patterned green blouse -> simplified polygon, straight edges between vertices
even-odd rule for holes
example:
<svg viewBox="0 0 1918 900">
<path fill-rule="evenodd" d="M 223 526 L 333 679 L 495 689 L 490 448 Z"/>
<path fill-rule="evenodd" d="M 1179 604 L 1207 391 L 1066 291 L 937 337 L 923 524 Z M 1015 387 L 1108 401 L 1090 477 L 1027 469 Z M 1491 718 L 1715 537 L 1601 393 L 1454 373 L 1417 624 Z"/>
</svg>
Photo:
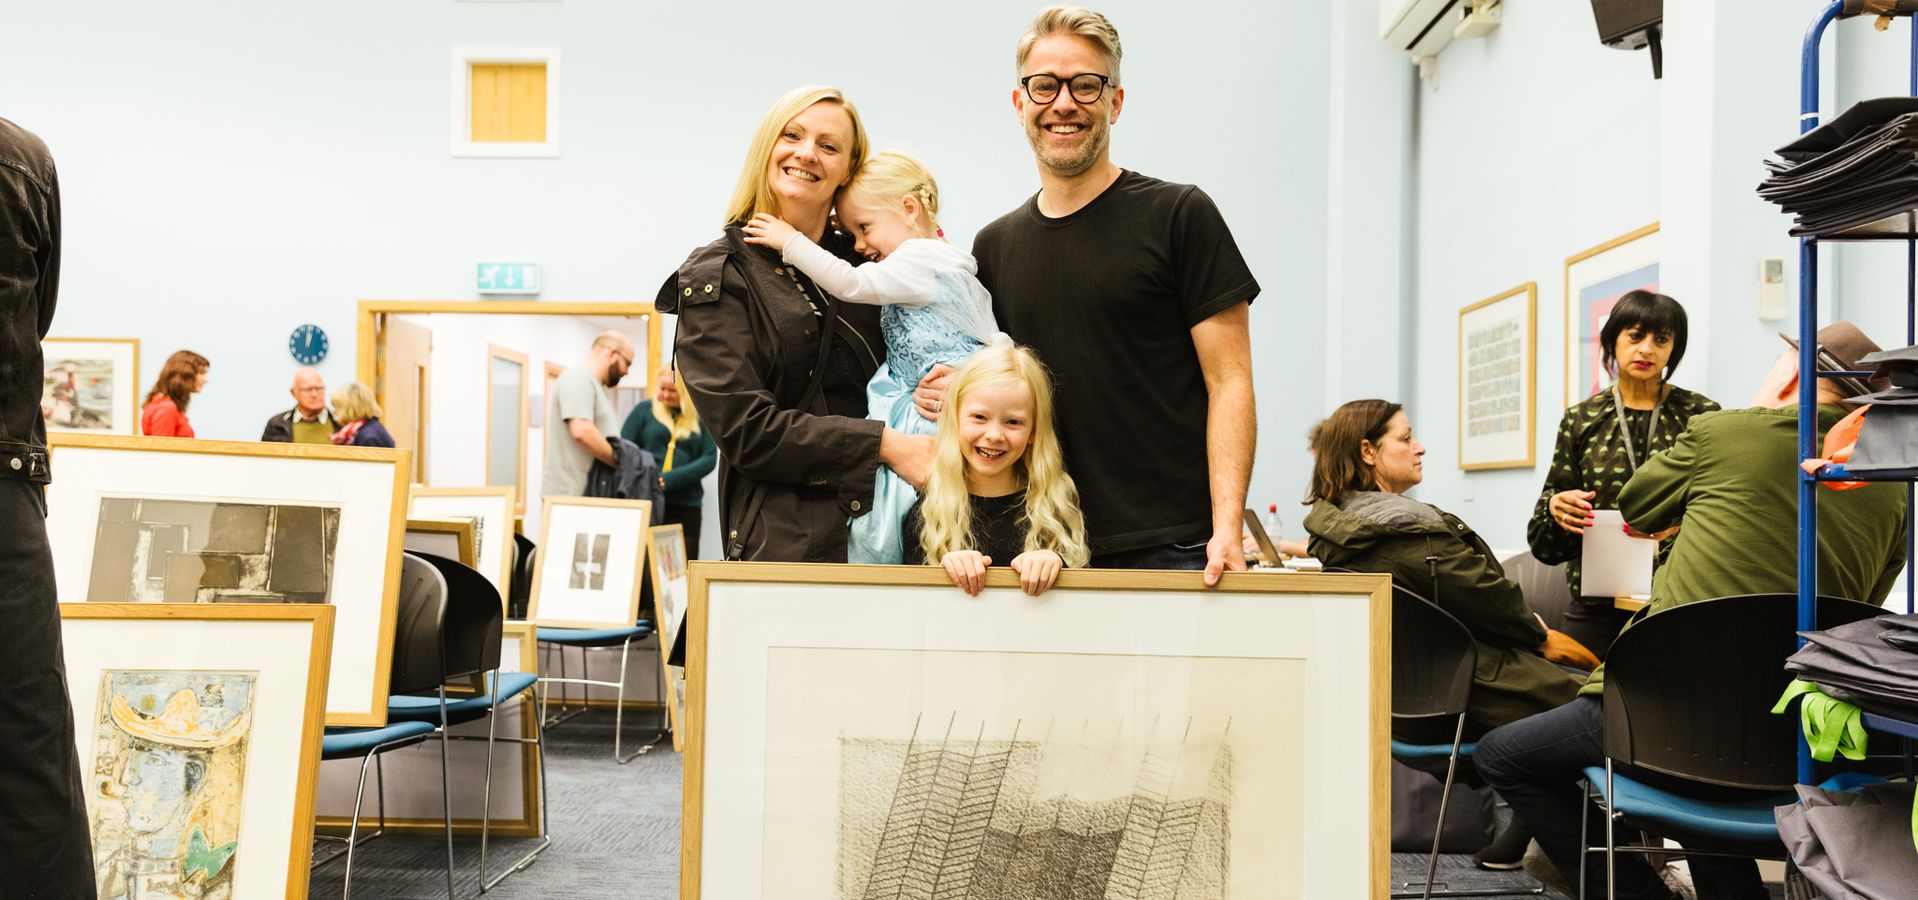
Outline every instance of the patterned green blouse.
<svg viewBox="0 0 1918 900">
<path fill-rule="evenodd" d="M 1595 491 L 1594 509 L 1616 509 L 1619 492 L 1633 471 L 1620 430 L 1611 390 L 1607 390 L 1567 409 L 1557 434 L 1553 459 L 1526 532 L 1534 557 L 1547 564 L 1565 563 L 1571 595 L 1582 599 L 1580 570 L 1581 536 L 1562 529 L 1551 517 L 1549 505 L 1554 494 L 1569 490 Z M 1641 464 L 1652 453 L 1669 449 L 1694 415 L 1719 409 L 1719 404 L 1697 393 L 1673 386 L 1659 411 L 1657 432 L 1646 441 L 1653 410 L 1625 409 L 1625 419 Z M 1660 547 L 1658 559 L 1661 563 L 1671 544 L 1669 540 Z M 1610 605 L 1613 598 L 1593 598 L 1589 602 Z"/>
</svg>

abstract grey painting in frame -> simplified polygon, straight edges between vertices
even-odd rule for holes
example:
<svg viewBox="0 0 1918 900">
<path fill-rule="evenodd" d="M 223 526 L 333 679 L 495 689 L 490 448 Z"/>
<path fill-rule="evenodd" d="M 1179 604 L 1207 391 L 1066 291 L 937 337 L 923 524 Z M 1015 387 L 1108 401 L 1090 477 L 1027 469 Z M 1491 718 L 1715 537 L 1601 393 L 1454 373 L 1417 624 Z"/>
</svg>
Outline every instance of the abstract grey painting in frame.
<svg viewBox="0 0 1918 900">
<path fill-rule="evenodd" d="M 682 898 L 756 896 L 791 898 L 1090 897 L 1125 899 L 1383 897 L 1388 895 L 1389 582 L 1380 576 L 1242 574 L 1207 590 L 1197 574 L 1070 571 L 1038 601 L 1019 592 L 1013 573 L 992 572 L 980 597 L 964 596 L 936 568 L 702 563 L 691 565 L 687 635 L 688 711 L 682 839 Z"/>
<path fill-rule="evenodd" d="M 239 602 L 322 603 L 328 601 L 341 514 L 338 505 L 253 503 L 243 501 L 106 495 L 100 498 L 91 569 L 85 596 L 92 602 Z"/>
</svg>

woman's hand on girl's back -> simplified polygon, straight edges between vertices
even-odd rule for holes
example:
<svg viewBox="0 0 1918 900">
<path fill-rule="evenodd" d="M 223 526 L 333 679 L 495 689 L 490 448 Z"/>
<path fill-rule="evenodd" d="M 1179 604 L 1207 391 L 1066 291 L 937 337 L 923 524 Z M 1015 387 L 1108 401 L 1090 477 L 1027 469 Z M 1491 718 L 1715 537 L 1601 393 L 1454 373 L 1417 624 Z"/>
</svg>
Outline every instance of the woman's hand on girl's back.
<svg viewBox="0 0 1918 900">
<path fill-rule="evenodd" d="M 955 585 L 970 596 L 976 596 L 984 589 L 986 569 L 991 563 L 990 558 L 974 550 L 963 550 L 948 553 L 941 559 L 941 564 Z M 1023 554 L 1021 559 L 1030 554 Z"/>
<path fill-rule="evenodd" d="M 1041 549 L 1023 552 L 1012 560 L 1010 565 L 1019 574 L 1021 589 L 1030 596 L 1039 596 L 1053 585 L 1063 567 L 1063 560 L 1055 551 Z"/>
<path fill-rule="evenodd" d="M 783 251 L 786 243 L 798 233 L 795 228 L 781 218 L 765 213 L 759 213 L 742 226 L 746 242 L 769 247 L 777 251 Z"/>
</svg>

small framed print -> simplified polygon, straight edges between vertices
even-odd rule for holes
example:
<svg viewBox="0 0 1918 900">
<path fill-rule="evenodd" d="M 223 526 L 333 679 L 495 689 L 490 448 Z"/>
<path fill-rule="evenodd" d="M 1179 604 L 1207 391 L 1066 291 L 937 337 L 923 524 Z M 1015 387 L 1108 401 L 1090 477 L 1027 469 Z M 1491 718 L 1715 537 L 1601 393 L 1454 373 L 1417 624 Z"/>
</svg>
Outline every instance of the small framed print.
<svg viewBox="0 0 1918 900">
<path fill-rule="evenodd" d="M 494 583 L 504 598 L 509 592 L 514 552 L 516 489 L 510 485 L 478 487 L 441 487 L 414 485 L 411 490 L 410 515 L 418 517 L 454 517 L 471 519 L 474 524 L 477 559 L 474 567 Z"/>
<path fill-rule="evenodd" d="M 1536 282 L 1530 282 L 1461 309 L 1459 321 L 1458 465 L 1465 470 L 1530 467 L 1535 463 L 1536 321 Z"/>
<path fill-rule="evenodd" d="M 584 628 L 629 628 L 637 622 L 651 511 L 651 502 L 597 498 L 548 498 L 544 498 L 536 573 L 529 601 L 528 620 L 544 626 Z"/>
<path fill-rule="evenodd" d="M 654 603 L 658 619 L 659 653 L 675 752 L 684 751 L 685 677 L 683 668 L 669 664 L 676 638 L 685 616 L 688 574 L 683 525 L 673 524 L 652 527 L 649 531 L 649 551 Z"/>
<path fill-rule="evenodd" d="M 455 561 L 469 568 L 476 568 L 475 519 L 459 517 L 411 517 L 407 519 L 404 547 L 407 551 L 424 553 Z"/>
<path fill-rule="evenodd" d="M 132 338 L 44 338 L 41 345 L 44 371 L 41 411 L 48 432 L 136 435 L 139 413 L 139 340 Z"/>
</svg>

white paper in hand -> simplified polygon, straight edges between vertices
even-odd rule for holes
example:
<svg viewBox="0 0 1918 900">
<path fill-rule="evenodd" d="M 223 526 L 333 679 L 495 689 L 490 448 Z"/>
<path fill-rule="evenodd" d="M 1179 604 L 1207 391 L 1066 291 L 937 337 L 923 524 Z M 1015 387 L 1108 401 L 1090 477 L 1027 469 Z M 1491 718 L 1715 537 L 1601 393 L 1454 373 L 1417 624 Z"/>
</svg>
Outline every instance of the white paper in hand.
<svg viewBox="0 0 1918 900">
<path fill-rule="evenodd" d="M 1650 594 L 1653 562 L 1658 543 L 1649 539 L 1632 537 L 1623 532 L 1624 521 L 1618 510 L 1600 509 L 1594 511 L 1595 522 L 1585 530 L 1582 540 L 1581 569 L 1581 593 L 1588 597 L 1625 597 Z"/>
</svg>

